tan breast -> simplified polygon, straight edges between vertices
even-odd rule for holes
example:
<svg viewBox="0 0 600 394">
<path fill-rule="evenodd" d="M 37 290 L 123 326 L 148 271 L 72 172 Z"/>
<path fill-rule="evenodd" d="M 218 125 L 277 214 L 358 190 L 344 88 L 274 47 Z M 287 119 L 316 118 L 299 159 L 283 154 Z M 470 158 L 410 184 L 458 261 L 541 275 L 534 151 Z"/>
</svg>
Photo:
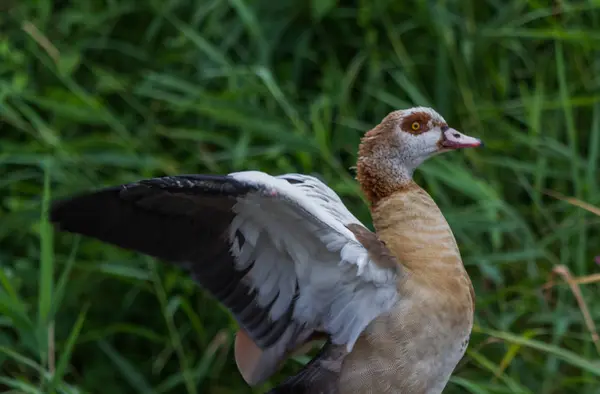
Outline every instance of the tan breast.
<svg viewBox="0 0 600 394">
<path fill-rule="evenodd" d="M 466 297 L 472 305 L 474 301 L 474 295 L 471 282 L 464 267 L 455 238 L 448 224 L 439 208 L 427 192 L 413 183 L 408 190 L 396 193 L 390 197 L 381 201 L 373 211 L 373 222 L 378 235 L 410 274 L 411 281 L 415 281 L 429 287 L 442 290 L 455 298 L 460 299 L 461 305 Z"/>
<path fill-rule="evenodd" d="M 379 202 L 373 212 L 373 221 L 378 235 L 402 264 L 406 273 L 398 284 L 401 300 L 391 312 L 375 319 L 357 343 L 353 351 L 344 361 L 340 383 L 340 393 L 345 394 L 394 393 L 429 394 L 440 393 L 466 348 L 473 321 L 474 298 L 471 282 L 464 268 L 456 242 L 448 224 L 437 206 L 425 191 L 413 184 L 410 189 L 395 194 Z"/>
</svg>

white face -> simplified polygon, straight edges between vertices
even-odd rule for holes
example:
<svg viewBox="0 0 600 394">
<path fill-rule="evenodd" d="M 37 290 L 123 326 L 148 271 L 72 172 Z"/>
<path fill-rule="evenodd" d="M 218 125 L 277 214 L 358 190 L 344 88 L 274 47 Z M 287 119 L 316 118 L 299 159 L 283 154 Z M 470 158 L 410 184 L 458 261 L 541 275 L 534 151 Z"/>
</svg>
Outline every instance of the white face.
<svg viewBox="0 0 600 394">
<path fill-rule="evenodd" d="M 399 150 L 398 154 L 401 161 L 411 171 L 417 168 L 423 161 L 437 154 L 451 150 L 461 148 L 480 146 L 482 142 L 475 138 L 467 136 L 449 127 L 444 118 L 431 108 L 421 107 L 417 107 L 402 111 L 401 116 L 396 123 L 394 133 L 398 143 Z"/>
<path fill-rule="evenodd" d="M 401 148 L 400 159 L 409 169 L 413 170 L 430 157 L 442 151 L 438 145 L 441 139 L 442 132 L 440 127 L 434 127 L 427 131 L 417 135 L 406 132 L 397 127 L 395 131 L 395 136 Z"/>
</svg>

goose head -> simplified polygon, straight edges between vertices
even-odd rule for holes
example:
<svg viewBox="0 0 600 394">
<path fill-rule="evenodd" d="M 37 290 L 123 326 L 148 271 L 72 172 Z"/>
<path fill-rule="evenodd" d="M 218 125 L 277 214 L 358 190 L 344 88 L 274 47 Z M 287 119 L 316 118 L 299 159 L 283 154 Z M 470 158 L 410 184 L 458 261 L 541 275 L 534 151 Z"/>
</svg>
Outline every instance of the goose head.
<svg viewBox="0 0 600 394">
<path fill-rule="evenodd" d="M 398 190 L 405 188 L 413 184 L 412 177 L 415 169 L 427 159 L 438 154 L 464 148 L 478 147 L 483 145 L 481 140 L 464 134 L 449 126 L 443 117 L 434 110 L 426 107 L 416 107 L 408 109 L 398 110 L 390 113 L 374 128 L 366 133 L 361 140 L 357 165 L 357 178 L 369 200 L 374 203 Z"/>
</svg>

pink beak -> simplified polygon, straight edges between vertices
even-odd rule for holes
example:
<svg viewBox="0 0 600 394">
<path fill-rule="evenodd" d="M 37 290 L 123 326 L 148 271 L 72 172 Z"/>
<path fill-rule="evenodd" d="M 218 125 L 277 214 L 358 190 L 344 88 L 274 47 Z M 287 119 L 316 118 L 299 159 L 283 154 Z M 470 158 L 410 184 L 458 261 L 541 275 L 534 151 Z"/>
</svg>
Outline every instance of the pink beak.
<svg viewBox="0 0 600 394">
<path fill-rule="evenodd" d="M 456 149 L 474 147 L 478 147 L 483 146 L 483 142 L 479 139 L 465 135 L 452 128 L 447 128 L 449 129 L 443 130 L 443 135 L 441 145 L 445 148 L 452 149 Z"/>
</svg>

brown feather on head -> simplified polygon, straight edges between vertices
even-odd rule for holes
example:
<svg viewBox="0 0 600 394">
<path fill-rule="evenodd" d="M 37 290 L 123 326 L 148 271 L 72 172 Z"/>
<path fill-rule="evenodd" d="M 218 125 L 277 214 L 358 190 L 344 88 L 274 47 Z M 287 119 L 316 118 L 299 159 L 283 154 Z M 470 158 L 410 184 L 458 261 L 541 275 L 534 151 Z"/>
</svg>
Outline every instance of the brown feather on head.
<svg viewBox="0 0 600 394">
<path fill-rule="evenodd" d="M 413 112 L 402 118 L 400 125 L 401 130 L 415 135 L 423 133 L 428 131 L 434 127 L 443 127 L 448 125 L 442 120 L 434 119 L 430 113 L 418 111 L 419 112 Z"/>
</svg>

